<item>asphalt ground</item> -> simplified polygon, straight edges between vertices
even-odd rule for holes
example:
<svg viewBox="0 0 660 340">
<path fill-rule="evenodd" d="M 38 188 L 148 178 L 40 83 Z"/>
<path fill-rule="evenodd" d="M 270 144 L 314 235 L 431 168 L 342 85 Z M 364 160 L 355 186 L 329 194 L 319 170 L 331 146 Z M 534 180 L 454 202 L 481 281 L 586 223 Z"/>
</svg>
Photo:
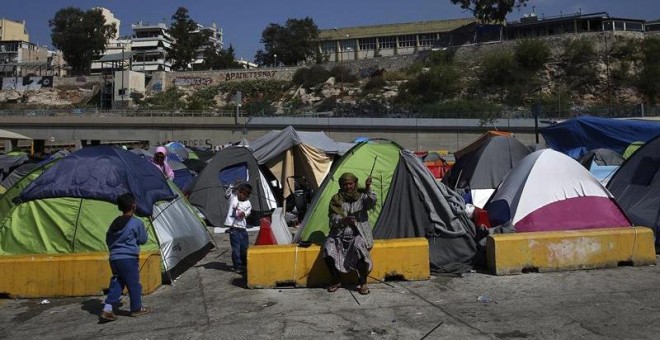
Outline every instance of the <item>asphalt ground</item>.
<svg viewBox="0 0 660 340">
<path fill-rule="evenodd" d="M 213 234 L 219 246 L 196 265 L 188 270 L 171 285 L 165 285 L 143 299 L 145 305 L 153 308 L 153 313 L 138 317 L 128 317 L 128 296 L 124 301 L 117 321 L 105 322 L 98 320 L 104 296 L 50 299 L 0 299 L 0 338 L 13 339 L 155 339 L 356 339 L 515 339 L 522 338 L 583 339 L 656 339 L 660 333 L 660 269 L 656 266 L 634 267 L 551 273 L 533 273 L 499 277 L 484 273 L 432 276 L 430 280 L 414 282 L 396 281 L 371 284 L 371 295 L 361 296 L 351 286 L 332 293 L 320 288 L 247 289 L 245 279 L 231 270 L 230 248 L 227 234 Z"/>
</svg>

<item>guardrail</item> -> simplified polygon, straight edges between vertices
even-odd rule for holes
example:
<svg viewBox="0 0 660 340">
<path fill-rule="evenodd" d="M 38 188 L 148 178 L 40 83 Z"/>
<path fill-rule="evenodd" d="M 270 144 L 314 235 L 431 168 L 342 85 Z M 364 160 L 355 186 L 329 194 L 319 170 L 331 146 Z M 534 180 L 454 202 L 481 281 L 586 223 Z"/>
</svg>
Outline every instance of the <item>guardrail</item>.
<svg viewBox="0 0 660 340">
<path fill-rule="evenodd" d="M 32 110 L 0 110 L 0 116 L 92 116 L 101 117 L 114 116 L 137 117 L 222 117 L 233 117 L 236 112 L 224 111 L 176 111 L 154 110 L 140 110 L 136 111 L 128 110 L 96 110 L 92 109 L 88 110 L 80 109 L 67 110 L 49 109 L 36 109 Z"/>
</svg>

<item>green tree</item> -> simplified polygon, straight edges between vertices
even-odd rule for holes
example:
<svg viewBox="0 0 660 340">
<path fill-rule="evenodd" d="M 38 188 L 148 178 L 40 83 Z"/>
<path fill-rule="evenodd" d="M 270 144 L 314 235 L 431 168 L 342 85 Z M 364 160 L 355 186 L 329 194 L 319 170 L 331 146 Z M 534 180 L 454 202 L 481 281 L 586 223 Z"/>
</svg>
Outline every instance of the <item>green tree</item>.
<svg viewBox="0 0 660 340">
<path fill-rule="evenodd" d="M 84 75 L 89 73 L 91 66 L 91 62 L 105 51 L 105 47 L 108 41 L 117 31 L 115 24 L 109 25 L 105 24 L 105 19 L 99 9 L 91 9 L 85 12 L 78 8 L 72 7 L 66 7 L 58 11 L 53 18 L 48 21 L 52 31 L 51 36 L 53 46 L 61 50 L 65 60 L 71 68 L 74 75 Z"/>
<path fill-rule="evenodd" d="M 644 40 L 642 47 L 642 60 L 643 64 L 642 69 L 639 75 L 638 84 L 638 89 L 646 98 L 648 103 L 655 106 L 657 98 L 660 94 L 660 73 L 660 58 L 657 57 L 660 55 L 660 38 L 656 37 L 649 37 Z"/>
<path fill-rule="evenodd" d="M 201 65 L 193 67 L 197 70 L 217 70 L 221 69 L 242 68 L 241 64 L 235 60 L 235 51 L 232 45 L 230 45 L 229 48 L 219 50 L 212 47 L 208 47 L 204 52 L 204 61 Z"/>
<path fill-rule="evenodd" d="M 172 61 L 172 69 L 177 70 L 185 70 L 190 68 L 191 64 L 196 58 L 197 51 L 205 45 L 209 38 L 210 33 L 205 30 L 199 30 L 197 23 L 189 17 L 188 10 L 184 7 L 179 7 L 175 13 L 171 18 L 172 22 L 169 30 L 168 30 L 174 41 L 170 50 L 167 58 Z"/>
<path fill-rule="evenodd" d="M 511 12 L 515 8 L 525 7 L 529 0 L 449 0 L 454 4 L 460 5 L 464 9 L 471 11 L 475 17 L 482 22 L 501 22 L 505 20 L 507 14 Z"/>
<path fill-rule="evenodd" d="M 596 66 L 598 59 L 598 54 L 595 48 L 594 41 L 589 38 L 584 37 L 570 40 L 565 46 L 563 55 L 564 69 L 565 74 L 564 79 L 570 90 L 580 93 L 588 93 L 598 83 L 598 72 Z"/>
<path fill-rule="evenodd" d="M 303 19 L 288 19 L 284 26 L 274 23 L 269 24 L 262 32 L 261 43 L 264 43 L 264 50 L 258 50 L 255 56 L 255 62 L 260 65 L 273 65 L 276 63 L 286 65 L 296 65 L 300 62 L 312 59 L 318 60 L 323 59 L 318 49 L 318 38 L 319 30 L 312 18 L 307 17 Z"/>
</svg>

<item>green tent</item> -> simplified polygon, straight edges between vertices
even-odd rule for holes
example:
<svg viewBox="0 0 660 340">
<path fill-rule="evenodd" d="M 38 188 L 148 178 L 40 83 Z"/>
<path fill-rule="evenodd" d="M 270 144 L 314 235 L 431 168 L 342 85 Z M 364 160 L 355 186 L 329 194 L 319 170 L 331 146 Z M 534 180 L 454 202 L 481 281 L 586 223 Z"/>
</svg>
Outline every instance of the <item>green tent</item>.
<svg viewBox="0 0 660 340">
<path fill-rule="evenodd" d="M 360 179 L 360 185 L 373 169 L 372 176 L 373 180 L 372 189 L 376 192 L 378 201 L 376 208 L 369 213 L 369 222 L 373 229 L 374 239 L 389 239 L 423 237 L 429 240 L 429 260 L 433 269 L 445 270 L 454 264 L 471 264 L 476 254 L 475 228 L 465 212 L 465 204 L 462 198 L 442 184 L 437 182 L 426 166 L 410 151 L 404 150 L 395 142 L 379 140 L 357 144 L 336 162 L 316 194 L 298 232 L 295 237 L 296 242 L 307 241 L 319 244 L 323 243 L 329 230 L 329 219 L 328 214 L 330 198 L 339 190 L 338 178 L 345 172 L 352 172 Z"/>
<path fill-rule="evenodd" d="M 627 159 L 641 147 L 644 145 L 644 142 L 640 141 L 636 141 L 632 143 L 624 150 L 624 151 L 622 155 L 624 159 Z"/>
<path fill-rule="evenodd" d="M 14 184 L 0 199 L 0 255 L 53 254 L 73 254 L 91 252 L 108 252 L 105 239 L 108 226 L 119 214 L 116 204 L 112 201 L 85 196 L 75 197 L 67 195 L 24 200 L 25 192 L 32 188 L 45 188 L 38 183 L 44 178 L 52 178 L 58 166 L 65 162 L 77 169 L 84 164 L 91 166 L 105 166 L 112 171 L 106 176 L 96 176 L 103 181 L 109 178 L 116 184 L 123 168 L 138 167 L 146 170 L 147 176 L 163 176 L 157 169 L 135 155 L 123 150 L 106 148 L 97 150 L 91 149 L 80 152 L 78 158 L 71 156 L 54 160 L 35 169 Z M 154 189 L 172 192 L 172 198 L 158 200 L 153 203 L 151 215 L 137 216 L 144 222 L 148 232 L 148 242 L 140 247 L 142 251 L 160 251 L 162 258 L 162 269 L 169 279 L 175 277 L 207 252 L 211 245 L 211 240 L 203 223 L 182 193 L 177 189 L 173 182 L 161 179 L 157 187 L 147 187 L 152 193 Z M 75 192 L 91 181 L 79 181 L 80 176 L 69 179 L 63 177 L 65 189 Z M 122 165 L 108 167 L 106 163 L 88 161 L 99 154 L 105 155 L 105 159 L 114 159 L 115 164 Z M 113 155 L 119 155 L 130 160 L 121 164 L 118 157 Z M 147 181 L 149 177 L 142 177 L 142 181 Z M 89 171 L 97 174 L 101 171 Z M 88 172 L 82 171 L 83 176 Z"/>
<path fill-rule="evenodd" d="M 394 171 L 398 163 L 401 147 L 396 143 L 389 141 L 374 141 L 360 143 L 352 148 L 337 161 L 319 188 L 302 223 L 303 227 L 299 231 L 299 235 L 296 235 L 296 239 L 322 244 L 329 230 L 328 207 L 332 196 L 340 190 L 338 180 L 342 173 L 351 172 L 357 176 L 362 187 L 373 166 L 372 180 L 372 188 L 378 197 L 378 204 L 369 214 L 369 224 L 373 227 L 380 213 L 383 198 L 387 196 Z"/>
</svg>

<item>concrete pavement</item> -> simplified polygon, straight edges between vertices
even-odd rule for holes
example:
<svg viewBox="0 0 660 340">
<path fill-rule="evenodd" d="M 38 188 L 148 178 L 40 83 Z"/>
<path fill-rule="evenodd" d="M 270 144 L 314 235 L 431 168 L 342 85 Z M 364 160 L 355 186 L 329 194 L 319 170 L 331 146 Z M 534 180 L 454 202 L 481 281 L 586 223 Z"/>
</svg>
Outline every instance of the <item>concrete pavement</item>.
<svg viewBox="0 0 660 340">
<path fill-rule="evenodd" d="M 322 289 L 283 288 L 260 290 L 247 289 L 243 278 L 231 271 L 228 234 L 215 234 L 219 247 L 211 252 L 197 265 L 186 272 L 171 286 L 163 286 L 154 293 L 144 297 L 144 304 L 153 308 L 153 313 L 135 318 L 120 314 L 119 320 L 107 323 L 99 322 L 98 315 L 102 307 L 103 296 L 78 298 L 48 299 L 49 304 L 42 304 L 42 299 L 0 299 L 0 338 L 16 339 L 27 338 L 63 339 L 78 338 L 138 339 L 159 338 L 192 339 L 306 339 L 310 338 L 435 339 L 475 338 L 496 339 L 537 338 L 656 338 L 660 331 L 660 290 L 657 285 L 660 270 L 657 266 L 641 267 L 622 267 L 611 269 L 554 273 L 534 273 L 512 276 L 495 276 L 476 272 L 462 276 L 433 276 L 431 280 L 419 282 L 389 282 L 371 285 L 371 295 L 363 296 L 344 288 L 332 294 Z M 122 310 L 127 311 L 128 302 L 126 297 Z"/>
</svg>

